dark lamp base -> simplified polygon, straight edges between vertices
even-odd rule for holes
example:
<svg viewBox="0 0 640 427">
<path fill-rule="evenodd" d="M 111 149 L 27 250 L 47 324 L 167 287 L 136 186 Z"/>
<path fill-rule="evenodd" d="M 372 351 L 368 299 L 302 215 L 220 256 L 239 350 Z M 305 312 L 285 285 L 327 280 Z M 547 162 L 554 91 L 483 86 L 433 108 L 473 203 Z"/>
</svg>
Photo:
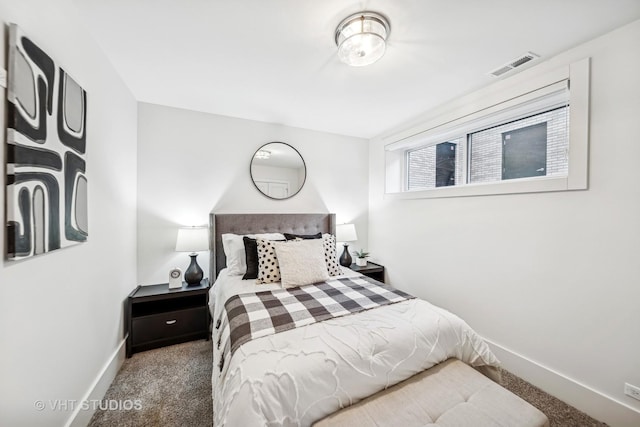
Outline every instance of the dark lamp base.
<svg viewBox="0 0 640 427">
<path fill-rule="evenodd" d="M 344 249 L 342 255 L 340 256 L 339 261 L 340 265 L 347 267 L 350 267 L 352 263 L 352 258 L 349 253 L 348 248 L 348 244 L 344 242 Z"/>
<path fill-rule="evenodd" d="M 198 254 L 190 254 L 191 260 L 190 264 L 187 270 L 185 271 L 184 278 L 188 285 L 195 285 L 199 284 L 203 278 L 203 271 L 197 263 L 196 258 Z"/>
</svg>

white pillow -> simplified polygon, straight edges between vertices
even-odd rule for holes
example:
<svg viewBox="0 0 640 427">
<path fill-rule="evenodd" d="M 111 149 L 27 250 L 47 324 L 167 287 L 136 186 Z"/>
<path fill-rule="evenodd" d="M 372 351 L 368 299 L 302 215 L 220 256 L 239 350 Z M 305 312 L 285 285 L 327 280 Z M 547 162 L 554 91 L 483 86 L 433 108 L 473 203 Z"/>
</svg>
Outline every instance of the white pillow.
<svg viewBox="0 0 640 427">
<path fill-rule="evenodd" d="M 221 235 L 223 247 L 226 258 L 226 263 L 229 275 L 244 275 L 247 269 L 244 243 L 243 238 L 245 235 L 241 235 L 226 233 Z M 278 233 L 265 233 L 263 234 L 250 234 L 245 236 L 251 238 L 261 238 L 267 240 L 285 240 L 284 234 Z"/>
<path fill-rule="evenodd" d="M 282 286 L 285 288 L 297 286 L 301 286 L 325 281 L 329 279 L 325 257 L 324 243 L 322 239 L 311 239 L 298 241 L 278 242 L 274 243 L 277 258 L 279 266 Z"/>
</svg>

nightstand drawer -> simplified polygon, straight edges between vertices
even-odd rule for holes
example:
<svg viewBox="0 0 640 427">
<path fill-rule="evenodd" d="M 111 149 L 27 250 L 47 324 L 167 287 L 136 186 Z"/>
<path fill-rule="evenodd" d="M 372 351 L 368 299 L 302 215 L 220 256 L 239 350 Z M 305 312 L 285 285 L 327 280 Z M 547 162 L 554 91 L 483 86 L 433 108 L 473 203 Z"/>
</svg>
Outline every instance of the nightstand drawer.
<svg viewBox="0 0 640 427">
<path fill-rule="evenodd" d="M 133 346 L 147 343 L 155 341 L 169 339 L 180 336 L 199 333 L 203 331 L 203 325 L 206 325 L 207 319 L 207 307 L 198 307 L 183 310 L 161 313 L 134 318 L 132 322 L 132 342 Z"/>
</svg>

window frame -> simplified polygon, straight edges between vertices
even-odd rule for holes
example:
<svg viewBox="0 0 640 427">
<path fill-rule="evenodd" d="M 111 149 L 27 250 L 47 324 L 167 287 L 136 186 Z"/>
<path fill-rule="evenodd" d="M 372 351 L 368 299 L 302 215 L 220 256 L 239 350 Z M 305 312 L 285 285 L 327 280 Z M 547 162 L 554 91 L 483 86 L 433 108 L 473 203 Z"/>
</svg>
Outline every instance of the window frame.
<svg viewBox="0 0 640 427">
<path fill-rule="evenodd" d="M 456 112 L 441 116 L 437 119 L 397 133 L 389 137 L 383 138 L 385 155 L 385 198 L 402 199 L 433 198 L 562 191 L 583 190 L 588 189 L 588 150 L 590 58 L 586 58 L 545 74 L 530 78 L 505 90 L 497 90 L 489 96 L 478 97 L 477 101 L 456 110 Z M 467 142 L 467 133 L 463 129 L 466 123 L 488 116 L 497 111 L 506 111 L 522 102 L 521 100 L 531 94 L 564 82 L 569 86 L 569 132 L 568 155 L 568 174 L 564 176 L 522 178 L 490 182 L 468 183 L 468 145 L 462 157 L 465 182 L 460 185 L 411 190 L 407 189 L 407 170 L 406 161 L 401 161 L 401 167 L 394 170 L 389 164 L 387 157 L 393 150 L 405 152 L 412 147 L 436 145 L 438 140 L 438 133 L 442 134 L 441 142 L 463 136 Z M 420 144 L 415 142 L 426 138 L 428 142 Z M 460 127 L 460 132 L 454 137 L 456 127 Z M 400 188 L 395 191 L 390 191 L 390 187 Z"/>
</svg>

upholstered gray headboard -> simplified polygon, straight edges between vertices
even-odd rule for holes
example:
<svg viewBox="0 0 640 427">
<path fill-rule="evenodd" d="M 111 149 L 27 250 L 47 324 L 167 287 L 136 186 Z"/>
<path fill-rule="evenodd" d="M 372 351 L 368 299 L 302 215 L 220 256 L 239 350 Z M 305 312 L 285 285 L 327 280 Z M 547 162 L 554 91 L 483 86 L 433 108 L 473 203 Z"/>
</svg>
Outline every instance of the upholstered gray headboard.
<svg viewBox="0 0 640 427">
<path fill-rule="evenodd" d="M 328 213 L 314 214 L 222 214 L 210 213 L 210 247 L 212 247 L 210 265 L 210 277 L 217 278 L 218 273 L 227 265 L 222 243 L 221 235 L 226 233 L 241 234 L 250 234 L 274 232 L 300 234 L 330 233 L 335 235 L 335 214 Z"/>
</svg>

